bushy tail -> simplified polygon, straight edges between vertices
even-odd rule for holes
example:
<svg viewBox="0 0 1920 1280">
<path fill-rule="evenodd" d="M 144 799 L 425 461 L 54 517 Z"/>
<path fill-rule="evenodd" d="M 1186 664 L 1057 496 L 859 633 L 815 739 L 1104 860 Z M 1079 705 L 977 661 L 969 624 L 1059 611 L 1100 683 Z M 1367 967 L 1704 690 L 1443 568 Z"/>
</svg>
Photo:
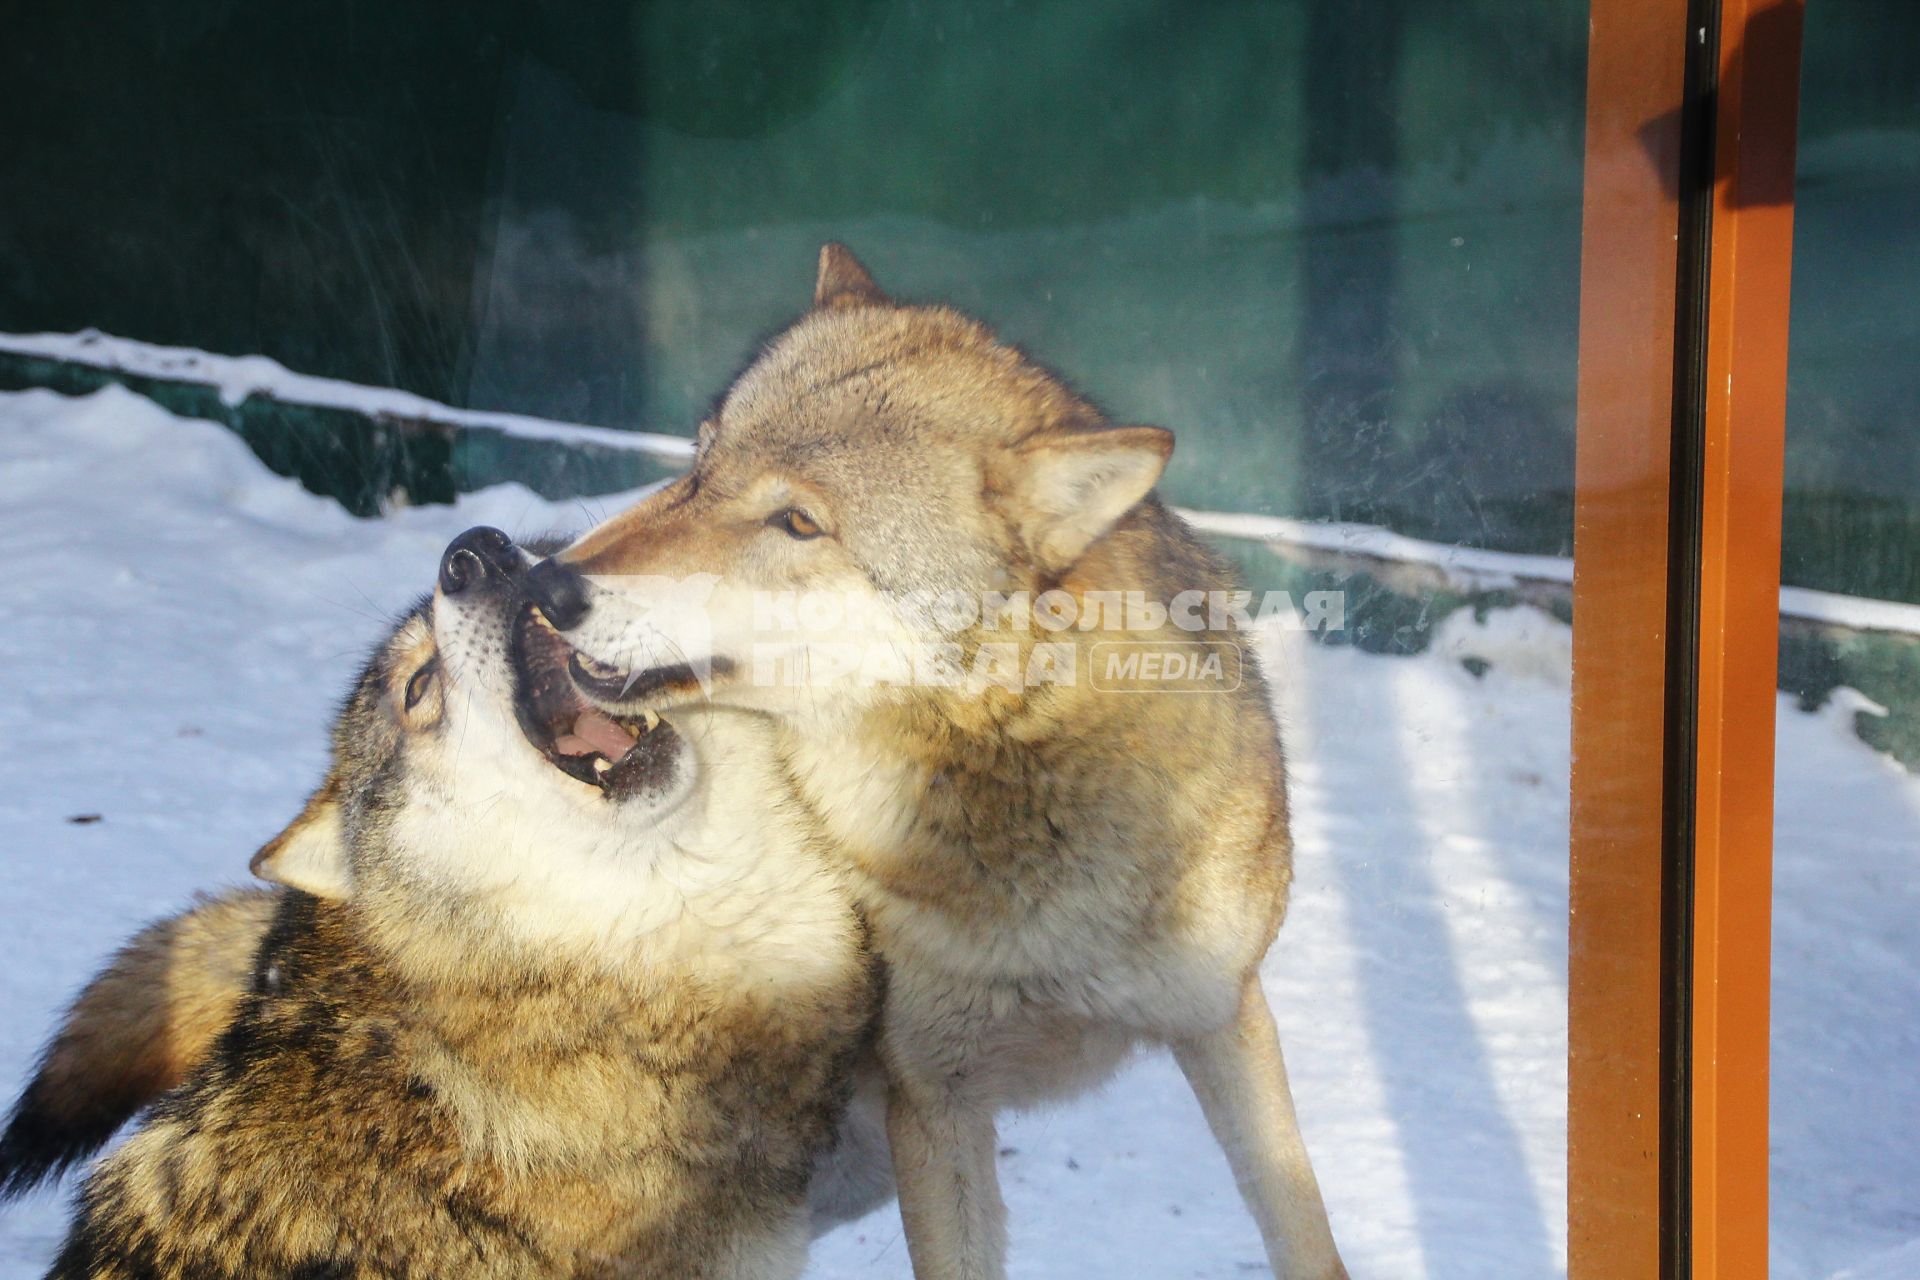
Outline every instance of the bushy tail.
<svg viewBox="0 0 1920 1280">
<path fill-rule="evenodd" d="M 97 1150 L 136 1112 L 183 1080 L 226 1028 L 249 985 L 253 962 L 281 895 L 276 890 L 242 889 L 199 899 L 191 909 L 147 927 L 126 944 L 75 1000 L 0 1133 L 0 1201 L 22 1194 Z"/>
</svg>

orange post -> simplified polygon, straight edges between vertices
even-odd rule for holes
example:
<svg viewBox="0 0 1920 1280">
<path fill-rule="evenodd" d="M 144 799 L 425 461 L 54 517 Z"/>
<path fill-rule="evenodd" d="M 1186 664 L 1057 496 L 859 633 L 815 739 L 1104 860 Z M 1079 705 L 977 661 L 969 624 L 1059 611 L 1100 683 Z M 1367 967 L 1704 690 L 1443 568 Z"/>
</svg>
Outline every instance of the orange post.
<svg viewBox="0 0 1920 1280">
<path fill-rule="evenodd" d="M 1574 1280 L 1658 1280 L 1662 1260 L 1663 1025 L 1663 871 L 1666 851 L 1668 610 L 1682 105 L 1688 33 L 1686 0 L 1592 0 L 1590 30 L 1577 405 L 1569 983 L 1569 1271 Z"/>
<path fill-rule="evenodd" d="M 1756 1280 L 1767 1273 L 1767 1145 L 1773 747 L 1793 185 L 1803 0 L 1592 0 L 1584 215 L 1577 462 L 1569 1046 L 1569 1262 L 1573 1280 Z"/>
<path fill-rule="evenodd" d="M 1754 1280 L 1767 1274 L 1769 993 L 1776 661 L 1796 129 L 1802 19 L 1802 0 L 1722 0 L 1705 372 L 1692 924 L 1691 1257 L 1694 1280 Z"/>
</svg>

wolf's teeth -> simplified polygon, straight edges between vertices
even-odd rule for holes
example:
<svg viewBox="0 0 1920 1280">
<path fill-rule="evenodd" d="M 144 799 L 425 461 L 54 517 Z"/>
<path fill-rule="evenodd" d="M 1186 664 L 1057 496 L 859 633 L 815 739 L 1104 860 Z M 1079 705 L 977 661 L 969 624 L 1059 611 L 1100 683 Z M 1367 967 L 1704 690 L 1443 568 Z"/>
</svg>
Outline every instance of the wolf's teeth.
<svg viewBox="0 0 1920 1280">
<path fill-rule="evenodd" d="M 650 732 L 659 726 L 660 720 L 659 715 L 650 709 L 642 713 L 640 718 L 646 732 Z"/>
<path fill-rule="evenodd" d="M 576 657 L 583 670 L 596 677 L 606 679 L 618 679 L 625 675 L 624 670 L 586 654 L 576 651 Z"/>
<path fill-rule="evenodd" d="M 612 766 L 611 762 L 604 757 L 596 757 L 593 762 L 592 766 L 596 774 L 606 774 L 611 770 Z"/>
</svg>

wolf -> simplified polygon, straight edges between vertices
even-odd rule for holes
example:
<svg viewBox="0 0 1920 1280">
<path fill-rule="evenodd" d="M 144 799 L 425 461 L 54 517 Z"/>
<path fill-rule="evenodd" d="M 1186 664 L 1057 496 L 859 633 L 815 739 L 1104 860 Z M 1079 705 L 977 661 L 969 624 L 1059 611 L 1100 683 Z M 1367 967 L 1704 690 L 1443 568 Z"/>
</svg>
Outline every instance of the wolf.
<svg viewBox="0 0 1920 1280">
<path fill-rule="evenodd" d="M 766 724 L 722 709 L 607 715 L 580 700 L 562 666 L 569 650 L 517 587 L 532 558 L 496 530 L 465 533 L 445 553 L 435 594 L 407 613 L 362 671 L 333 729 L 331 770 L 297 819 L 255 857 L 255 872 L 285 888 L 213 901 L 138 938 L 84 995 L 8 1130 L 8 1187 L 17 1189 L 82 1153 L 120 1109 L 200 1055 L 134 1134 L 92 1171 L 52 1275 L 57 1280 L 665 1276 L 760 1280 L 797 1276 L 805 1263 L 809 1185 L 841 1122 L 878 1005 L 878 970 L 846 888 L 805 808 L 790 803 Z M 183 977 L 192 996 L 135 998 L 128 984 L 158 968 Z M 236 999 L 236 950 L 258 944 Z M 158 1025 L 157 1049 L 141 1057 L 130 1040 Z M 108 1046 L 105 1064 L 81 1062 L 89 1042 Z"/>
<path fill-rule="evenodd" d="M 844 246 L 822 249 L 812 308 L 763 348 L 700 427 L 692 469 L 530 571 L 527 590 L 574 651 L 568 666 L 582 694 L 607 714 L 691 705 L 752 709 L 774 724 L 781 763 L 848 870 L 889 976 L 878 1049 L 887 1079 L 887 1130 L 910 1255 L 918 1280 L 997 1280 L 1005 1274 L 1006 1232 L 995 1167 L 995 1114 L 1089 1088 L 1142 1043 L 1171 1046 L 1260 1226 L 1275 1275 L 1321 1280 L 1345 1275 L 1298 1124 L 1278 1038 L 1257 969 L 1285 916 L 1292 864 L 1283 754 L 1265 683 L 1232 618 L 1194 602 L 1233 600 L 1230 571 L 1153 493 L 1174 444 L 1164 428 L 1115 424 L 1051 372 L 958 310 L 894 301 Z M 1103 644 L 1138 654 L 1182 646 L 1208 678 L 1162 684 L 1137 664 L 1103 667 Z M 795 629 L 783 601 L 832 602 Z M 1083 625 L 1119 601 L 1134 615 L 1119 627 Z M 929 625 L 924 602 L 959 602 Z M 690 610 L 683 584 L 698 581 L 702 604 Z"/>
</svg>

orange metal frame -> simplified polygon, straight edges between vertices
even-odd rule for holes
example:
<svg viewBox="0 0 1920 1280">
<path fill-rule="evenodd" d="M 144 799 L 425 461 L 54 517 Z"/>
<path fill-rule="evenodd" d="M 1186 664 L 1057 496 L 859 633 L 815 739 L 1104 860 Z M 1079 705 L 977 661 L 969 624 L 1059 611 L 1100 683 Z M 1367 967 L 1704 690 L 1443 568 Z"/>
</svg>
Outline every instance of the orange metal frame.
<svg viewBox="0 0 1920 1280">
<path fill-rule="evenodd" d="M 1569 1271 L 1574 1280 L 1659 1276 L 1661 1247 L 1663 896 L 1667 777 L 1659 745 L 1666 740 L 1667 615 L 1679 210 L 1680 109 L 1683 98 L 1686 0 L 1593 0 L 1589 55 L 1576 464 L 1569 984 Z"/>
<path fill-rule="evenodd" d="M 1802 0 L 1592 0 L 1583 250 L 1577 477 L 1569 1045 L 1569 1261 L 1572 1280 L 1674 1276 L 1752 1280 L 1767 1270 L 1767 1087 L 1774 706 L 1794 154 Z M 1688 79 L 1689 48 L 1708 53 Z M 1686 247 L 1703 239 L 1696 273 Z"/>
<path fill-rule="evenodd" d="M 1802 19 L 1802 0 L 1723 0 L 1714 149 L 1714 197 L 1707 320 L 1700 551 L 1692 938 L 1691 1256 L 1694 1277 L 1764 1277 L 1768 1261 L 1768 1068 L 1775 695 L 1795 153 Z"/>
</svg>

